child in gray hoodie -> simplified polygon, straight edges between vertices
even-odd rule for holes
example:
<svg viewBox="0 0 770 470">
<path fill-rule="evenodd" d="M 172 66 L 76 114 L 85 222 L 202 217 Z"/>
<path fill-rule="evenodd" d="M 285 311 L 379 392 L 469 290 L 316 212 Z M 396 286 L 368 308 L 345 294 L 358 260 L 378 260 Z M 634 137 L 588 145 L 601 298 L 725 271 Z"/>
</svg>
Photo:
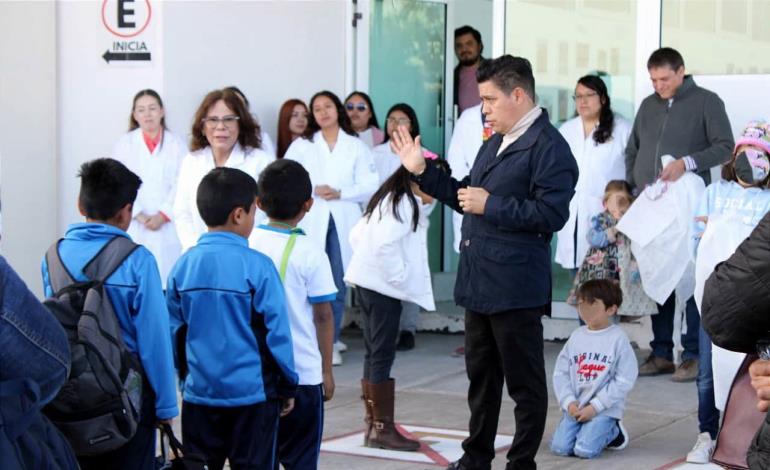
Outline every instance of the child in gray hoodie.
<svg viewBox="0 0 770 470">
<path fill-rule="evenodd" d="M 556 455 L 596 458 L 605 448 L 619 450 L 626 447 L 629 438 L 621 422 L 626 398 L 635 383 L 638 373 L 637 361 L 627 336 L 621 328 L 610 321 L 622 303 L 622 291 L 615 281 L 602 279 L 587 281 L 580 286 L 577 293 L 579 315 L 586 324 L 572 333 L 557 359 L 553 379 L 556 396 L 564 415 L 552 438 L 551 449 Z"/>
</svg>

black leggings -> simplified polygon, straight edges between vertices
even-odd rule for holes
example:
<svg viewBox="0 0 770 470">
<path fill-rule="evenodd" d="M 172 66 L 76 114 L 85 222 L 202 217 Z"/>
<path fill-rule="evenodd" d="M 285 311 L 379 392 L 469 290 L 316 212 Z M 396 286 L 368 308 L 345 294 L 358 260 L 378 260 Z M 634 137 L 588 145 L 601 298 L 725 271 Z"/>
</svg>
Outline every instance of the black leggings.
<svg viewBox="0 0 770 470">
<path fill-rule="evenodd" d="M 392 366 L 395 358 L 396 348 L 402 305 L 400 300 L 389 297 L 368 289 L 359 287 L 358 290 L 363 312 L 362 319 L 365 350 L 363 378 L 371 383 L 382 383 L 389 379 Z"/>
</svg>

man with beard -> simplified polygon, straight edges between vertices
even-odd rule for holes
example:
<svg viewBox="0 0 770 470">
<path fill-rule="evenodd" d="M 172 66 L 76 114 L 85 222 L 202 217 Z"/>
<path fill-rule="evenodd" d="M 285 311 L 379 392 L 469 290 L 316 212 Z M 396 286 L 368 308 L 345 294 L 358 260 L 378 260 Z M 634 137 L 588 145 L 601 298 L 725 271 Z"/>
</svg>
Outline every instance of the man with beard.
<svg viewBox="0 0 770 470">
<path fill-rule="evenodd" d="M 455 30 L 455 53 L 459 62 L 454 71 L 454 103 L 458 108 L 457 117 L 466 109 L 477 105 L 481 102 L 476 79 L 476 71 L 482 59 L 483 45 L 480 32 L 467 24 Z"/>
</svg>

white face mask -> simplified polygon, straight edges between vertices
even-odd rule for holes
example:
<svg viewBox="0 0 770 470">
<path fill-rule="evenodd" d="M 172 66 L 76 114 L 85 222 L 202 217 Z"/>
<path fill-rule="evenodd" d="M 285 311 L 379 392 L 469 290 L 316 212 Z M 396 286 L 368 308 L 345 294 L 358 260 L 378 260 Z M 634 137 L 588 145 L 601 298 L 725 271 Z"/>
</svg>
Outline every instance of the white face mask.
<svg viewBox="0 0 770 470">
<path fill-rule="evenodd" d="M 757 149 L 751 148 L 747 148 L 735 156 L 735 170 L 737 178 L 742 182 L 749 185 L 754 185 L 760 183 L 766 179 L 770 173 L 770 161 L 767 154 Z"/>
</svg>

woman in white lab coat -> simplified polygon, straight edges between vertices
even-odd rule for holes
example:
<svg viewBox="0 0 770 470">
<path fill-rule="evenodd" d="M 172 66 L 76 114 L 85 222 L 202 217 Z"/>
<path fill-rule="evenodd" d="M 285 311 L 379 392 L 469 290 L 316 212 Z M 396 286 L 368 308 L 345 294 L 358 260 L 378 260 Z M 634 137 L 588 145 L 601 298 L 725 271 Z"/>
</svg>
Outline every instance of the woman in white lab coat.
<svg viewBox="0 0 770 470">
<path fill-rule="evenodd" d="M 284 157 L 300 162 L 309 172 L 314 189 L 314 206 L 300 224 L 307 234 L 327 250 L 338 291 L 337 299 L 332 303 L 335 319 L 335 344 L 333 363 L 342 364 L 340 353 L 346 348 L 338 339 L 344 310 L 345 290 L 343 276 L 351 257 L 351 249 L 348 237 L 351 229 L 362 216 L 360 204 L 366 203 L 378 187 L 378 178 L 369 148 L 360 139 L 356 137 L 342 103 L 336 95 L 328 91 L 321 91 L 311 98 L 308 127 L 303 138 L 295 140 L 289 147 Z"/>
<path fill-rule="evenodd" d="M 196 199 L 198 186 L 202 178 L 211 170 L 217 167 L 228 167 L 240 169 L 257 180 L 262 169 L 274 159 L 261 149 L 261 141 L 254 120 L 243 102 L 234 91 L 225 89 L 213 91 L 206 95 L 195 114 L 192 126 L 190 152 L 184 159 L 180 170 L 174 206 L 174 212 L 178 235 L 184 251 L 195 245 L 200 235 L 206 232 L 206 226 L 198 213 Z M 255 222 L 259 223 L 262 218 L 258 216 Z"/>
<path fill-rule="evenodd" d="M 372 148 L 382 143 L 385 139 L 385 135 L 380 128 L 371 99 L 367 94 L 359 91 L 354 91 L 345 99 L 345 109 L 350 119 L 351 125 L 353 129 L 360 139 L 370 148 Z"/>
<path fill-rule="evenodd" d="M 164 285 L 168 273 L 180 255 L 181 247 L 177 236 L 173 214 L 173 206 L 179 169 L 187 148 L 182 140 L 165 127 L 165 112 L 162 100 L 158 93 L 150 89 L 145 89 L 137 93 L 134 97 L 128 133 L 122 136 L 113 148 L 111 156 L 122 163 L 141 178 L 142 183 L 133 206 L 133 218 L 128 231 L 133 240 L 149 249 L 156 259 Z"/>
<path fill-rule="evenodd" d="M 606 184 L 611 180 L 625 180 L 625 161 L 624 152 L 631 129 L 630 123 L 612 111 L 606 86 L 600 77 L 593 75 L 586 75 L 578 80 L 573 98 L 576 105 L 577 116 L 563 124 L 559 130 L 568 143 L 578 165 L 579 177 L 569 209 L 569 217 L 564 228 L 557 234 L 558 238 L 555 261 L 565 268 L 575 271 L 579 268 L 589 248 L 586 236 L 590 223 L 591 217 L 603 211 L 602 200 Z"/>
</svg>

